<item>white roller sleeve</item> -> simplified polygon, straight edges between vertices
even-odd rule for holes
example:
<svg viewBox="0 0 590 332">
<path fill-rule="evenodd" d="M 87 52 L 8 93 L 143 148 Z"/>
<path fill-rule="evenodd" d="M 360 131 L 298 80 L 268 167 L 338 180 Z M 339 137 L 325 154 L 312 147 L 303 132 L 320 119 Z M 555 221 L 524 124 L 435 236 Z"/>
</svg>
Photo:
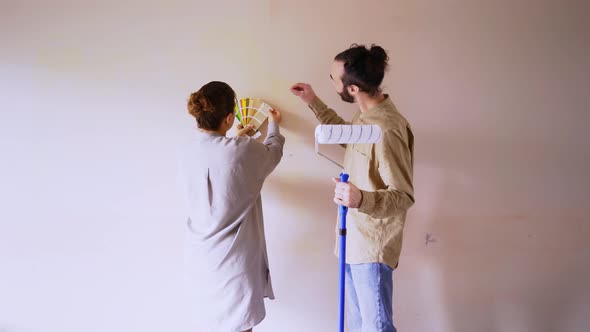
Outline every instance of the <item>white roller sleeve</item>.
<svg viewBox="0 0 590 332">
<path fill-rule="evenodd" d="M 343 144 L 356 143 L 358 144 L 373 143 L 380 141 L 382 135 L 381 128 L 377 125 L 318 125 L 315 130 L 315 135 L 316 141 L 320 144 Z"/>
</svg>

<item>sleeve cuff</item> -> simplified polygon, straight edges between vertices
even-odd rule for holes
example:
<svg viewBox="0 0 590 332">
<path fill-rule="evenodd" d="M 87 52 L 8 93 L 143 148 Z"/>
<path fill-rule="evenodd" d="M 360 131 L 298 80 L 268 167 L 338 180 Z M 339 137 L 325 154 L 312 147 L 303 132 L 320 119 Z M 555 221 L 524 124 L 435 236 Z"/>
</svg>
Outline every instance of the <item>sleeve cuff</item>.
<svg viewBox="0 0 590 332">
<path fill-rule="evenodd" d="M 268 127 L 268 132 L 267 136 L 271 135 L 280 134 L 280 131 L 279 126 L 276 122 L 270 121 L 269 120 Z"/>
<path fill-rule="evenodd" d="M 375 200 L 374 194 L 375 193 L 362 190 L 361 191 L 362 195 L 362 199 L 361 204 L 358 209 L 359 212 L 366 214 L 368 214 L 373 211 Z"/>
</svg>

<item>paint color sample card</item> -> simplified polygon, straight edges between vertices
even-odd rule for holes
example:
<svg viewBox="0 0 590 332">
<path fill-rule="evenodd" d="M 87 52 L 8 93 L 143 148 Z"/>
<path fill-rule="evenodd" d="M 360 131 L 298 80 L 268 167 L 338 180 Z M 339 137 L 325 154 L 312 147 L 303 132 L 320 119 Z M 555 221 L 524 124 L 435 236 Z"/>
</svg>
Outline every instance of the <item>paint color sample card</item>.
<svg viewBox="0 0 590 332">
<path fill-rule="evenodd" d="M 248 125 L 252 125 L 256 133 L 254 136 L 255 138 L 260 136 L 259 128 L 262 126 L 267 119 L 272 108 L 270 106 L 260 99 L 254 98 L 243 98 L 237 101 L 235 111 L 235 115 L 238 120 L 244 126 Z"/>
</svg>

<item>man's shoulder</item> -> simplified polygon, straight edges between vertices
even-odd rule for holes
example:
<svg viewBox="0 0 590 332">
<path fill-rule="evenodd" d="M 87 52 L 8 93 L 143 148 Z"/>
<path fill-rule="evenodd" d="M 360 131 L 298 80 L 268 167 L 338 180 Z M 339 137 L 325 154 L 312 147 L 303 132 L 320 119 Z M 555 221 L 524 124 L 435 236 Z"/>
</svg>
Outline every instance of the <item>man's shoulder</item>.
<svg viewBox="0 0 590 332">
<path fill-rule="evenodd" d="M 368 124 L 375 124 L 379 126 L 383 132 L 394 131 L 392 132 L 402 133 L 407 131 L 410 126 L 408 120 L 394 107 L 389 107 L 381 110 L 376 114 L 363 118 L 364 122 Z"/>
</svg>

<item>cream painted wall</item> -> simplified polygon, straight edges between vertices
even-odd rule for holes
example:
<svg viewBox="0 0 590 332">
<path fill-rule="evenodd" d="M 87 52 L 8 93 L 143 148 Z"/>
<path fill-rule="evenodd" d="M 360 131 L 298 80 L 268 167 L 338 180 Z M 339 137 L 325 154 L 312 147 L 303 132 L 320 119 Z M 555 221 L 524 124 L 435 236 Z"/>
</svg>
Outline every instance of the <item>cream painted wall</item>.
<svg viewBox="0 0 590 332">
<path fill-rule="evenodd" d="M 263 194 L 271 268 L 277 300 L 267 303 L 268 317 L 255 331 L 330 331 L 336 328 L 336 260 L 332 255 L 336 208 L 331 202 L 331 177 L 340 171 L 313 153 L 313 129 L 317 121 L 287 90 L 294 81 L 309 81 L 324 100 L 349 118 L 355 107 L 340 102 L 328 79 L 330 59 L 353 42 L 378 43 L 390 51 L 391 67 L 383 86 L 413 125 L 416 137 L 415 185 L 417 202 L 407 221 L 401 266 L 395 273 L 395 318 L 400 331 L 588 331 L 590 327 L 590 205 L 590 142 L 588 96 L 590 90 L 588 1 L 470 1 L 466 0 L 324 1 L 93 1 L 4 1 L 0 2 L 0 110 L 0 146 L 2 153 L 0 171 L 0 332 L 187 331 L 187 312 L 182 295 L 182 230 L 184 218 L 175 184 L 174 148 L 194 129 L 184 105 L 188 94 L 210 80 L 225 80 L 241 95 L 263 97 L 285 112 L 284 134 L 288 138 L 283 162 L 268 181 Z M 327 148 L 336 157 L 341 151 Z"/>
</svg>

